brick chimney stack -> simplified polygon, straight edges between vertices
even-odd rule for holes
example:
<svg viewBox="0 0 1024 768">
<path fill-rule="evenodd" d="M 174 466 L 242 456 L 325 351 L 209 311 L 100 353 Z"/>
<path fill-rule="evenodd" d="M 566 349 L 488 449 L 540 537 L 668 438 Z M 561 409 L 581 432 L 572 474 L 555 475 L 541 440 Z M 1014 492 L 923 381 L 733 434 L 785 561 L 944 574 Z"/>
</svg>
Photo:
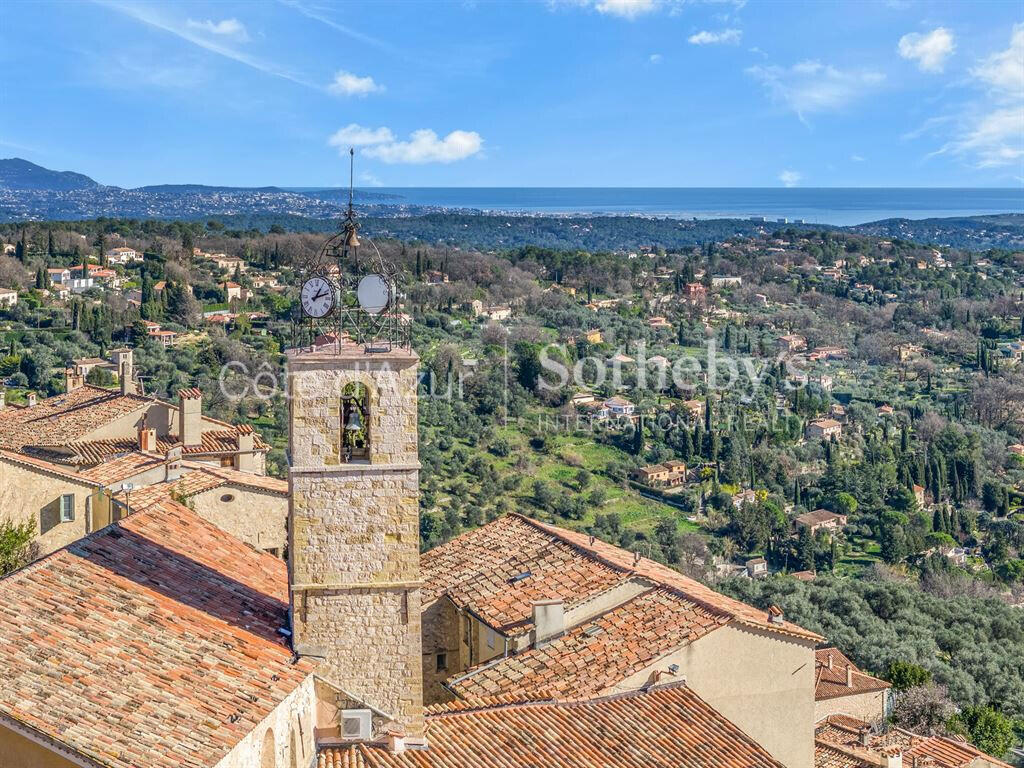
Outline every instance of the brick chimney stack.
<svg viewBox="0 0 1024 768">
<path fill-rule="evenodd" d="M 153 452 L 157 450 L 157 439 L 156 430 L 151 428 L 147 428 L 144 421 L 138 431 L 138 448 L 140 451 Z"/>
<path fill-rule="evenodd" d="M 179 439 L 184 446 L 192 446 L 201 444 L 202 394 L 198 387 L 179 390 L 179 406 L 178 413 L 179 417 L 178 432 Z"/>
</svg>

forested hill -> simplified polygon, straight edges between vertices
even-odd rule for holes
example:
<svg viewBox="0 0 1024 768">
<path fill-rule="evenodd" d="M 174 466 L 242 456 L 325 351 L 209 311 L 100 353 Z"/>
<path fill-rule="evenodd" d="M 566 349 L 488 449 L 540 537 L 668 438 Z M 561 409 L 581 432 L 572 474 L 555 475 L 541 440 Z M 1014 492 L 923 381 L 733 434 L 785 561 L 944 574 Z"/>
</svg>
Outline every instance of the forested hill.
<svg viewBox="0 0 1024 768">
<path fill-rule="evenodd" d="M 63 191 L 93 189 L 101 185 L 84 174 L 67 171 L 54 171 L 19 158 L 0 159 L 0 188 L 11 190 L 32 190 Z"/>
</svg>

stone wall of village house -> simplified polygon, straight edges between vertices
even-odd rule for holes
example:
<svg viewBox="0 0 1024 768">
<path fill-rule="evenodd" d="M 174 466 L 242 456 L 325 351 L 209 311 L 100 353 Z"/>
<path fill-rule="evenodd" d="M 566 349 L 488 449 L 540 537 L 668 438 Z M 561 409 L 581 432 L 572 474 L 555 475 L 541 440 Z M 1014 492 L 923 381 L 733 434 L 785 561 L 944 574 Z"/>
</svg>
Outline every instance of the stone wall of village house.
<svg viewBox="0 0 1024 768">
<path fill-rule="evenodd" d="M 311 675 L 287 697 L 257 726 L 228 753 L 213 768 L 308 768 L 315 764 L 316 752 L 314 729 L 316 718 L 315 678 Z"/>
<path fill-rule="evenodd" d="M 290 361 L 291 422 L 290 443 L 292 464 L 289 529 L 289 554 L 294 642 L 299 651 L 324 656 L 318 674 L 356 698 L 392 716 L 408 736 L 423 734 L 421 632 L 419 569 L 416 356 L 407 353 L 364 355 L 361 350 L 349 355 L 308 355 Z M 368 388 L 369 461 L 344 463 L 341 394 L 347 382 L 359 381 Z"/>
<path fill-rule="evenodd" d="M 611 693 L 640 688 L 649 681 L 654 671 L 666 671 L 671 664 L 679 665 L 678 676 L 665 676 L 664 681 L 684 679 L 691 688 L 714 708 L 730 720 L 788 768 L 814 768 L 815 663 L 814 643 L 787 638 L 779 634 L 730 625 L 715 630 L 665 657 L 604 693 Z"/>
<path fill-rule="evenodd" d="M 75 481 L 21 465 L 6 459 L 0 459 L 0 519 L 6 517 L 17 523 L 33 520 L 36 526 L 36 543 L 41 557 L 81 538 L 99 526 L 106 525 L 107 499 L 90 484 Z M 74 494 L 74 521 L 60 522 L 61 497 L 65 494 Z"/>
<path fill-rule="evenodd" d="M 815 723 L 831 715 L 848 715 L 871 723 L 875 723 L 884 719 L 887 713 L 887 705 L 889 690 L 877 691 L 848 696 L 844 696 L 815 701 Z"/>
<path fill-rule="evenodd" d="M 468 648 L 464 641 L 464 620 L 452 602 L 443 596 L 424 608 L 422 615 L 422 662 L 424 673 L 424 691 L 425 705 L 451 701 L 455 697 L 442 685 L 446 680 L 463 672 L 468 668 Z M 444 654 L 445 668 L 438 668 L 438 654 Z"/>
<path fill-rule="evenodd" d="M 78 768 L 80 764 L 63 757 L 57 752 L 42 746 L 20 734 L 0 724 L 0 768 Z"/>
<path fill-rule="evenodd" d="M 262 551 L 270 551 L 277 556 L 283 557 L 287 542 L 287 528 L 288 500 L 286 496 L 242 487 L 221 486 L 189 497 L 186 504 L 202 517 L 237 538 Z"/>
</svg>

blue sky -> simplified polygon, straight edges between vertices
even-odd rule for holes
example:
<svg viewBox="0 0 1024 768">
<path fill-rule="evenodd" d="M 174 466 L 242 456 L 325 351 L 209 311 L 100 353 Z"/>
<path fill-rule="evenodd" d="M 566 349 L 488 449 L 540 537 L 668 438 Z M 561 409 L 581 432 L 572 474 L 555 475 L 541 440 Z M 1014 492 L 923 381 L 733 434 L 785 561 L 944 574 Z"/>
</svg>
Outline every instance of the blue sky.
<svg viewBox="0 0 1024 768">
<path fill-rule="evenodd" d="M 556 0 L 536 2 L 328 2 L 324 0 L 194 3 L 97 2 L 7 2 L 3 24 L 0 156 L 21 156 L 48 167 L 84 172 L 102 182 L 124 186 L 188 182 L 237 185 L 340 185 L 347 182 L 346 146 L 358 144 L 357 185 L 415 186 L 1023 186 L 1024 182 L 1024 4 L 1017 2 L 788 2 L 669 0 Z"/>
</svg>

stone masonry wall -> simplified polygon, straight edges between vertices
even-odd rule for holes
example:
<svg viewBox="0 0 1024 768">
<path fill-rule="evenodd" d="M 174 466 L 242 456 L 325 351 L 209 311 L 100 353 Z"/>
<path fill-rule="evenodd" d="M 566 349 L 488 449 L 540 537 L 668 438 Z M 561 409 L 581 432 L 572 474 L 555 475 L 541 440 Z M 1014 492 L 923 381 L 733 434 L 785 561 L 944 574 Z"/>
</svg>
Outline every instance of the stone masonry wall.
<svg viewBox="0 0 1024 768">
<path fill-rule="evenodd" d="M 417 357 L 409 352 L 366 354 L 356 349 L 336 354 L 317 353 L 294 356 L 289 360 L 289 384 L 291 393 L 289 546 L 294 645 L 298 652 L 325 657 L 318 671 L 325 679 L 366 704 L 387 713 L 408 736 L 423 735 L 421 634 L 419 575 L 417 408 Z M 342 449 L 341 393 L 348 382 L 359 381 L 369 390 L 369 460 L 344 463 Z"/>
</svg>

